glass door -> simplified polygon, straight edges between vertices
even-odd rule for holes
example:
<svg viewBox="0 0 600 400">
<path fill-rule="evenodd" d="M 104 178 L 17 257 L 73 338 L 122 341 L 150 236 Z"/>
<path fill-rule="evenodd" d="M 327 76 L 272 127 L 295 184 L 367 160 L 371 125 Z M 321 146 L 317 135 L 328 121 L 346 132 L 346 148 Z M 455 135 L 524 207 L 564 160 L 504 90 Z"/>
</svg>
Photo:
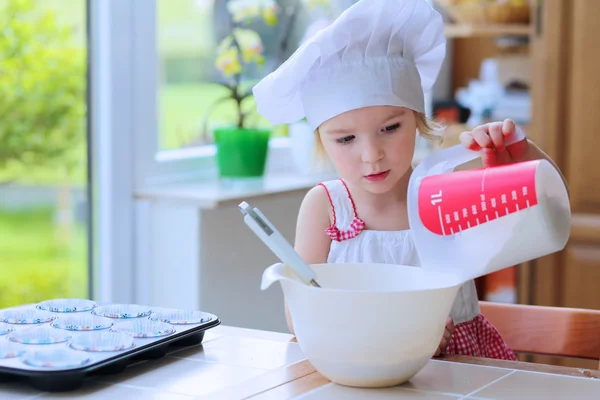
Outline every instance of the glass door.
<svg viewBox="0 0 600 400">
<path fill-rule="evenodd" d="M 87 45 L 86 0 L 1 0 L 0 5 L 0 117 L 0 308 L 58 297 L 90 297 L 90 284 L 88 243 L 90 229 L 89 224 L 87 113 Z"/>
</svg>

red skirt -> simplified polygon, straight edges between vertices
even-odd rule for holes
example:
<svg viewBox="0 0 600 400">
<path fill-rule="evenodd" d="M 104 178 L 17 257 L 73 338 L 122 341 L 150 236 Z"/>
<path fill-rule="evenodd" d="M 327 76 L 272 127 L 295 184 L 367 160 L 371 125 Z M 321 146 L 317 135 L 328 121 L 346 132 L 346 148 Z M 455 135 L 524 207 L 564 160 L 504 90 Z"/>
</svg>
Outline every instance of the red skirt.
<svg viewBox="0 0 600 400">
<path fill-rule="evenodd" d="M 493 325 L 481 314 L 470 320 L 456 325 L 450 342 L 444 353 L 505 360 L 518 360 L 514 353 L 504 341 L 499 333 Z"/>
</svg>

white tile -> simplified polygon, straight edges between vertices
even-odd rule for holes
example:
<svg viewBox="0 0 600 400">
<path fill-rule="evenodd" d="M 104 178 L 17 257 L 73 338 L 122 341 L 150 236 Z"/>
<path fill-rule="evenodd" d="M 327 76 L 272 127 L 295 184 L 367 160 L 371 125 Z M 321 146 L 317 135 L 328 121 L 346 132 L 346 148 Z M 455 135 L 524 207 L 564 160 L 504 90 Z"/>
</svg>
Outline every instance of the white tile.
<svg viewBox="0 0 600 400">
<path fill-rule="evenodd" d="M 297 362 L 306 358 L 297 343 L 293 342 L 285 342 L 269 341 L 260 339 L 237 337 L 230 336 L 217 339 L 198 347 L 187 349 L 173 353 L 169 356 L 174 357 L 213 362 L 227 365 L 256 368 L 265 369 L 274 369 Z"/>
<path fill-rule="evenodd" d="M 169 392 L 191 396 L 200 396 L 224 388 L 235 385 L 264 373 L 267 370 L 233 366 L 187 359 L 178 359 L 169 357 L 162 359 L 141 363 L 127 368 L 124 372 L 110 376 L 102 377 L 104 381 L 112 383 L 121 383 L 140 388 L 152 389 L 165 392 Z"/>
<path fill-rule="evenodd" d="M 30 399 L 40 395 L 41 393 L 28 385 L 26 381 L 21 382 L 9 383 L 0 383 L 0 399 L 5 400 L 21 400 Z"/>
<path fill-rule="evenodd" d="M 352 388 L 331 383 L 313 390 L 294 398 L 294 400 L 327 400 L 331 399 L 342 400 L 361 400 L 365 399 L 374 400 L 420 399 L 441 400 L 446 400 L 459 399 L 461 396 L 404 389 L 399 387 L 387 388 Z"/>
<path fill-rule="evenodd" d="M 596 400 L 600 399 L 600 379 L 582 378 L 540 373 L 521 371 L 517 371 L 512 374 L 496 382 L 470 394 L 470 396 L 481 398 L 502 400 L 505 399 L 557 399 L 586 400 L 584 399 Z"/>
<path fill-rule="evenodd" d="M 90 380 L 85 382 L 81 388 L 73 391 L 57 393 L 48 393 L 43 395 L 38 399 L 43 400 L 76 399 L 93 400 L 108 399 L 147 400 L 193 400 L 195 397 L 178 394 L 158 391 L 154 389 L 149 389 L 139 388 L 128 385 L 112 385 L 104 384 L 94 380 Z"/>
<path fill-rule="evenodd" d="M 512 370 L 478 366 L 434 360 L 432 360 L 418 373 L 408 382 L 400 386 L 401 387 L 424 391 L 442 393 L 460 395 L 466 395 L 512 372 Z"/>
</svg>

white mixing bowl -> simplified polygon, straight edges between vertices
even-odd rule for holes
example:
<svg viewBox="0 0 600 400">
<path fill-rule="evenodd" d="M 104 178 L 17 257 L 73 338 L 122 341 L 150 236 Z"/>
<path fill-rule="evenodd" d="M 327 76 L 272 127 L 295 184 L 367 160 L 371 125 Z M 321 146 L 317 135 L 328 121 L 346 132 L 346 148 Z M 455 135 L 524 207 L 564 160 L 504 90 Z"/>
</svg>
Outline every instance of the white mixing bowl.
<svg viewBox="0 0 600 400">
<path fill-rule="evenodd" d="M 317 274 L 317 281 L 323 288 L 308 286 L 299 281 L 288 266 L 280 263 L 267 268 L 263 275 L 262 290 L 279 280 L 289 307 L 297 340 L 306 357 L 319 372 L 334 383 L 358 387 L 383 387 L 399 385 L 407 381 L 423 368 L 435 352 L 441 340 L 449 313 L 462 282 L 453 275 L 428 272 L 418 267 L 384 264 L 323 264 L 311 265 Z"/>
</svg>

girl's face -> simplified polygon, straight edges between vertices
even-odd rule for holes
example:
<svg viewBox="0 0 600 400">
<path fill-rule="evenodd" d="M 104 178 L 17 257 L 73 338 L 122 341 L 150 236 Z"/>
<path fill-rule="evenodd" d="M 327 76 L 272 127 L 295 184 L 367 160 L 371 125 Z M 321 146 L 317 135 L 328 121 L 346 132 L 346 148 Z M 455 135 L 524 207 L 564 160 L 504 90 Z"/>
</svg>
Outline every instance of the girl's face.
<svg viewBox="0 0 600 400">
<path fill-rule="evenodd" d="M 332 118 L 319 126 L 319 134 L 324 149 L 339 173 L 353 186 L 360 187 L 371 193 L 385 193 L 395 188 L 402 178 L 410 168 L 414 152 L 416 129 L 416 119 L 415 112 L 407 108 L 390 106 L 372 106 L 349 111 Z"/>
</svg>

